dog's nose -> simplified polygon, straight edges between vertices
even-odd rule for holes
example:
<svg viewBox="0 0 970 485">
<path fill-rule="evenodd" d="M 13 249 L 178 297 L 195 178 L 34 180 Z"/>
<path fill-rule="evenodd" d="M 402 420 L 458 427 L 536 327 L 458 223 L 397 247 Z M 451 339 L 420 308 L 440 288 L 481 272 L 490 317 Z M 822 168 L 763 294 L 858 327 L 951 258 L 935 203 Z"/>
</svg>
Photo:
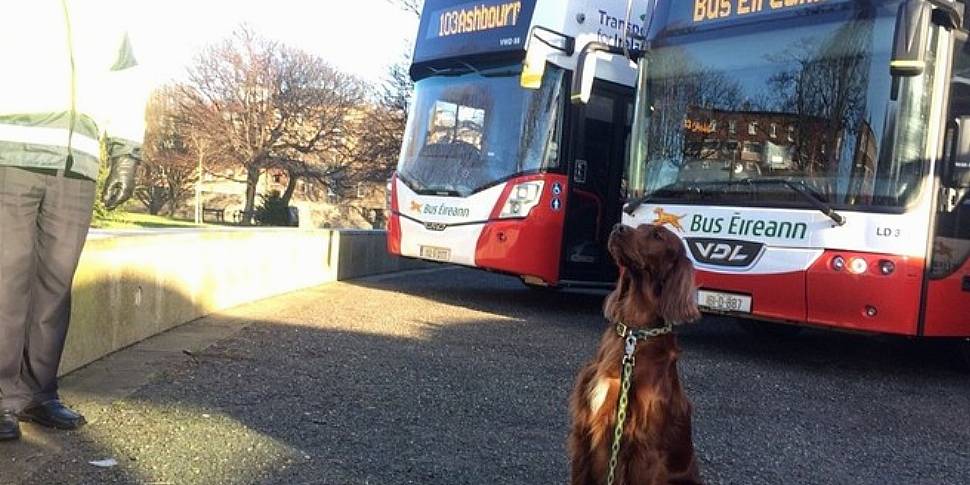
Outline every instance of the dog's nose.
<svg viewBox="0 0 970 485">
<path fill-rule="evenodd" d="M 625 232 L 628 228 L 628 227 L 621 223 L 619 223 L 614 226 L 613 230 L 618 233 Z"/>
</svg>

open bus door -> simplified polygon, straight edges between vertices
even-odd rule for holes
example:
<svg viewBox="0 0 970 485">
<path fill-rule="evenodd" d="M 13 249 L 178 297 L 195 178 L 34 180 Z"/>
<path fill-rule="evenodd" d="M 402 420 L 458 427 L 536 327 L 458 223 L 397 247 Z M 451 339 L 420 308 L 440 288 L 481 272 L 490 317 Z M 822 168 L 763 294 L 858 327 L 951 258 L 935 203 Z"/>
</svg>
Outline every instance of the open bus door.
<svg viewBox="0 0 970 485">
<path fill-rule="evenodd" d="M 620 221 L 622 205 L 621 196 L 621 180 L 632 122 L 634 93 L 632 89 L 597 80 L 594 84 L 592 94 L 587 104 L 573 106 L 574 131 L 570 134 L 573 144 L 567 169 L 569 177 L 561 262 L 560 281 L 565 284 L 598 282 L 607 283 L 616 280 L 617 271 L 606 249 L 606 241 L 613 226 Z"/>
<path fill-rule="evenodd" d="M 942 188 L 940 192 L 930 255 L 930 265 L 924 299 L 922 334 L 927 336 L 946 337 L 970 337 L 970 186 L 970 117 L 970 43 L 965 32 L 953 31 L 954 43 L 947 121 L 947 148 L 939 172 Z"/>
</svg>

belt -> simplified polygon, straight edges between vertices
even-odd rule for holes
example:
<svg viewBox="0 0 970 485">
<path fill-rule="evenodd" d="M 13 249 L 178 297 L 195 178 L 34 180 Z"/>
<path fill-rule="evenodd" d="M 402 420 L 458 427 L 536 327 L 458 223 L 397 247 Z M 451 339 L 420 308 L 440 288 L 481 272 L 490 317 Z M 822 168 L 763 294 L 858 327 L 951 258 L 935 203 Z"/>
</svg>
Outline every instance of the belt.
<svg viewBox="0 0 970 485">
<path fill-rule="evenodd" d="M 66 178 L 78 180 L 95 181 L 83 175 L 74 173 L 68 170 L 30 167 L 12 167 L 30 172 L 49 176 L 58 177 L 62 176 Z"/>
</svg>

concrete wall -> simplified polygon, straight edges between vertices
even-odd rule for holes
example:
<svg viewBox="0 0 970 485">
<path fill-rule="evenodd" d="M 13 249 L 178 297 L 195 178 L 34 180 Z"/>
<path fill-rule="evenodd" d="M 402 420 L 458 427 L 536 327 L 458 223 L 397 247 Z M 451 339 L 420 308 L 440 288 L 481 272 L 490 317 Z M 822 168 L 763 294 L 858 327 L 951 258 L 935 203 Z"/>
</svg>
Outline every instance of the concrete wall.
<svg viewBox="0 0 970 485">
<path fill-rule="evenodd" d="M 336 281 L 423 267 L 423 263 L 392 257 L 385 250 L 386 234 L 381 231 L 307 231 L 291 229 L 249 229 L 245 230 L 201 231 L 88 239 L 74 283 L 71 326 L 61 368 L 63 374 L 120 349 L 179 325 L 223 309 L 284 293 Z"/>
</svg>

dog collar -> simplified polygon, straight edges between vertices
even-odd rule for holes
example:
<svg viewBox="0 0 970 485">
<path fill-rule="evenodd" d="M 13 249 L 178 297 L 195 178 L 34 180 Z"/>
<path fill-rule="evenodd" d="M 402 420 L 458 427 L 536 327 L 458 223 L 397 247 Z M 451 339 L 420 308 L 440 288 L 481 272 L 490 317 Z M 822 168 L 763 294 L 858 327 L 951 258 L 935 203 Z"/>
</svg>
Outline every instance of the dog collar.
<svg viewBox="0 0 970 485">
<path fill-rule="evenodd" d="M 670 323 L 664 322 L 663 326 L 646 329 L 633 329 L 620 322 L 614 324 L 616 333 L 623 338 L 627 338 L 632 337 L 636 340 L 645 340 L 670 333 L 672 330 L 672 326 Z"/>
</svg>

